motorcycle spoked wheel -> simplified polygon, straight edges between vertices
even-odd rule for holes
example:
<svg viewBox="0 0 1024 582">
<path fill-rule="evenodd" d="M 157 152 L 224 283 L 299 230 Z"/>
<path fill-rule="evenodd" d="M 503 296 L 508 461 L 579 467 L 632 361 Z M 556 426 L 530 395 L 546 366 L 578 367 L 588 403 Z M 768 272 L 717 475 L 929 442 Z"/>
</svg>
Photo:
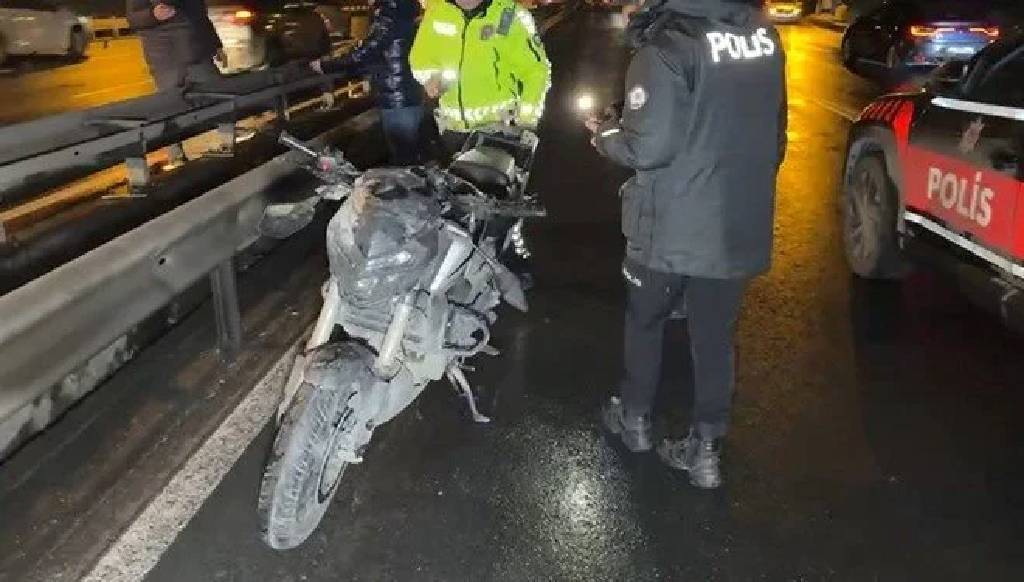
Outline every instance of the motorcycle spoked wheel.
<svg viewBox="0 0 1024 582">
<path fill-rule="evenodd" d="M 272 548 L 280 550 L 295 548 L 304 542 L 318 526 L 333 498 L 349 463 L 339 455 L 339 443 L 367 443 L 372 429 L 365 420 L 373 415 L 366 409 L 375 399 L 372 393 L 382 383 L 372 372 L 373 355 L 365 346 L 352 342 L 324 345 L 308 353 L 303 381 L 281 421 L 261 484 L 258 505 L 263 540 Z"/>
</svg>

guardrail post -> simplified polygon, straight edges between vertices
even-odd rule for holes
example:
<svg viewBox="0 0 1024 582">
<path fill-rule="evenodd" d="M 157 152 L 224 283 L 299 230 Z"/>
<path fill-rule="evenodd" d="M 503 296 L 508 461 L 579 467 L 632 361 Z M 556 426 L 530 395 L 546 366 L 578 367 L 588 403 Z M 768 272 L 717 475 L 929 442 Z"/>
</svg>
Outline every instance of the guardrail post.
<svg viewBox="0 0 1024 582">
<path fill-rule="evenodd" d="M 231 122 L 218 123 L 216 131 L 216 144 L 214 149 L 206 153 L 207 156 L 218 157 L 234 157 L 237 134 L 236 123 L 233 119 Z"/>
<path fill-rule="evenodd" d="M 96 126 L 109 126 L 113 127 L 138 130 L 138 157 L 127 157 L 125 161 L 129 191 L 132 196 L 143 196 L 145 188 L 149 185 L 151 174 L 147 159 L 148 145 L 145 132 L 146 118 L 114 118 L 102 118 L 91 120 L 87 123 Z M 182 149 L 181 156 L 185 154 Z M 168 154 L 173 157 L 175 153 Z"/>
<path fill-rule="evenodd" d="M 242 340 L 241 320 L 233 261 L 230 257 L 214 269 L 210 274 L 211 285 L 218 337 L 218 350 L 223 362 L 233 362 L 241 348 Z"/>
<path fill-rule="evenodd" d="M 150 170 L 147 161 L 145 157 L 129 157 L 125 161 L 127 172 L 128 185 L 132 196 L 143 196 L 145 188 L 149 183 L 150 179 Z"/>
</svg>

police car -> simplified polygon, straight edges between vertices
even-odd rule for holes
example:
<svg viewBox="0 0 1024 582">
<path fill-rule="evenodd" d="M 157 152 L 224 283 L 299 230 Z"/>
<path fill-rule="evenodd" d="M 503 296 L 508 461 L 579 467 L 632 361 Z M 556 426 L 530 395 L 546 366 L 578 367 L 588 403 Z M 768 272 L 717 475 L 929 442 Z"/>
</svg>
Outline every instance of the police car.
<svg viewBox="0 0 1024 582">
<path fill-rule="evenodd" d="M 851 127 L 843 175 L 842 202 L 846 256 L 853 271 L 864 278 L 897 278 L 906 272 L 909 261 L 924 259 L 952 271 L 972 298 L 997 310 L 1012 327 L 1024 330 L 1024 167 L 1021 162 L 1024 157 L 1024 38 L 1018 36 L 995 42 L 968 62 L 951 62 L 938 69 L 923 90 L 884 96 L 870 104 Z"/>
</svg>

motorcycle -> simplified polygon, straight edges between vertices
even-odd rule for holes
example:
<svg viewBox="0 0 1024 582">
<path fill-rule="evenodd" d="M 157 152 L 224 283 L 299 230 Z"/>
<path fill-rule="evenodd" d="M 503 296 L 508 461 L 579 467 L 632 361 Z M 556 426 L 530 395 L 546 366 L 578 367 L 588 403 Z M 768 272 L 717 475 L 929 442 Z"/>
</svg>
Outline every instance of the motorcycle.
<svg viewBox="0 0 1024 582">
<path fill-rule="evenodd" d="M 526 129 L 504 127 L 474 133 L 448 167 L 381 168 L 360 172 L 335 149 L 318 150 L 283 133 L 280 139 L 323 184 L 314 195 L 294 203 L 268 205 L 260 232 L 284 238 L 311 222 L 320 199 L 344 200 L 326 229 L 330 276 L 322 288 L 323 306 L 304 350 L 295 358 L 278 413 L 278 430 L 261 483 L 258 507 L 263 539 L 272 549 L 289 549 L 299 545 L 318 527 L 349 465 L 362 462 L 374 430 L 407 408 L 431 382 L 446 377 L 463 396 L 474 421 L 484 423 L 491 420 L 480 411 L 465 372 L 466 360 L 478 354 L 499 355 L 489 342 L 501 300 L 524 312 L 528 307 L 518 278 L 497 258 L 518 241 L 523 219 L 544 216 L 546 211 L 525 193 L 538 137 Z"/>
</svg>

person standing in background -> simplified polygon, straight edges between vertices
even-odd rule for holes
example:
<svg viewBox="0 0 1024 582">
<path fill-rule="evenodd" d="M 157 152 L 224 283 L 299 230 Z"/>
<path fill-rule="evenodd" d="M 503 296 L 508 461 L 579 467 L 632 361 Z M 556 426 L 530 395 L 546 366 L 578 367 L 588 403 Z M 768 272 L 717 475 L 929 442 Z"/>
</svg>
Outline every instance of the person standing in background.
<svg viewBox="0 0 1024 582">
<path fill-rule="evenodd" d="M 409 55 L 417 27 L 416 21 L 420 11 L 416 0 L 376 0 L 373 5 L 371 26 L 366 37 L 357 48 L 340 58 L 311 61 L 311 67 L 319 73 L 369 75 L 373 94 L 380 113 L 382 126 L 391 164 L 401 166 L 421 163 L 421 131 L 424 121 L 424 91 L 414 77 L 409 62 Z"/>
<path fill-rule="evenodd" d="M 127 18 L 132 29 L 138 33 L 142 41 L 144 56 L 158 91 L 181 89 L 193 82 L 202 82 L 217 78 L 220 74 L 213 60 L 225 61 L 222 44 L 208 15 L 208 10 L 205 0 L 126 0 Z"/>
</svg>

